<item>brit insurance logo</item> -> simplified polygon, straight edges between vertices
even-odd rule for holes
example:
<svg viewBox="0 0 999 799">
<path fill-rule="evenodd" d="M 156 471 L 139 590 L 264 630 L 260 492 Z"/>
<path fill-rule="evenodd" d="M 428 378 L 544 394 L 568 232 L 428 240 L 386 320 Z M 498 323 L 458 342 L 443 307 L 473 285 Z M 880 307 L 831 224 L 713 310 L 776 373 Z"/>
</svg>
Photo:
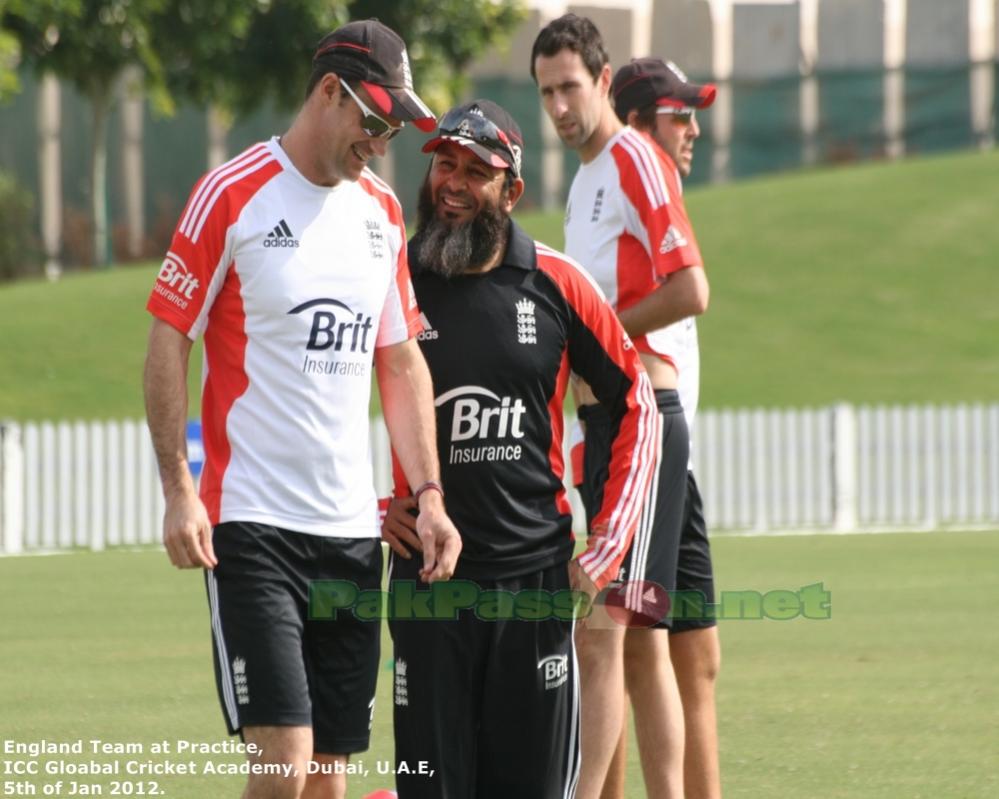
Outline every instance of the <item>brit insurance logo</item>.
<svg viewBox="0 0 999 799">
<path fill-rule="evenodd" d="M 488 389 L 479 386 L 467 385 L 449 390 L 435 399 L 435 407 L 442 408 L 453 401 L 448 462 L 454 464 L 521 460 L 523 447 L 519 440 L 524 439 L 523 419 L 527 409 L 521 398 L 501 397 Z"/>
<path fill-rule="evenodd" d="M 303 374 L 346 376 L 368 376 L 371 357 L 373 317 L 355 311 L 341 301 L 330 298 L 318 298 L 301 304 L 288 311 L 288 315 L 302 315 L 311 319 L 302 370 Z"/>
<path fill-rule="evenodd" d="M 166 254 L 153 291 L 185 311 L 195 292 L 200 286 L 199 280 L 195 278 L 181 258 L 175 253 L 171 251 Z"/>
<path fill-rule="evenodd" d="M 557 688 L 567 682 L 569 674 L 568 665 L 568 655 L 551 655 L 540 660 L 537 665 L 537 669 L 542 672 L 545 684 L 545 690 L 552 690 Z"/>
</svg>

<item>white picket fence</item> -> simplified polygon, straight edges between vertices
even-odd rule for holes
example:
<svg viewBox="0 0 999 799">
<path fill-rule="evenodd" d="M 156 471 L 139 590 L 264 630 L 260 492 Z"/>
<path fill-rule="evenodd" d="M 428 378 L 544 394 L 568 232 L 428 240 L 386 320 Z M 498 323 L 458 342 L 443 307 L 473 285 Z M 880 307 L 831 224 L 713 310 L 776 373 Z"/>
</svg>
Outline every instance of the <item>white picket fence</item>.
<svg viewBox="0 0 999 799">
<path fill-rule="evenodd" d="M 709 529 L 720 532 L 839 531 L 999 526 L 999 404 L 950 406 L 834 407 L 798 410 L 725 410 L 700 412 L 695 432 L 694 466 L 704 498 Z M 49 422 L 0 425 L 0 553 L 147 544 L 159 542 L 163 505 L 149 436 L 142 420 L 95 422 Z M 388 494 L 390 479 L 387 436 L 380 420 L 371 428 L 376 480 L 380 495 Z M 571 491 L 578 527 L 582 516 L 575 492 Z"/>
</svg>

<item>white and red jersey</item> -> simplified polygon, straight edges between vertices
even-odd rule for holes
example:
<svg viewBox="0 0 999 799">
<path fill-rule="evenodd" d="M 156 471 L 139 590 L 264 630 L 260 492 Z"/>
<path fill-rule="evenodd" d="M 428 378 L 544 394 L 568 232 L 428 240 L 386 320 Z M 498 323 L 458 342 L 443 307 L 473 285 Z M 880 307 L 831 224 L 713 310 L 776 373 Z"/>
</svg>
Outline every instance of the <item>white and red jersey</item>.
<svg viewBox="0 0 999 799">
<path fill-rule="evenodd" d="M 647 135 L 627 126 L 612 137 L 594 160 L 580 165 L 570 189 L 565 218 L 566 253 L 586 268 L 602 288 L 612 306 L 618 311 L 628 309 L 656 289 L 669 275 L 681 269 L 702 265 L 701 255 L 683 203 L 680 178 L 670 157 Z M 638 351 L 655 355 L 677 368 L 680 398 L 690 423 L 696 410 L 699 378 L 699 357 L 696 324 L 692 317 L 633 339 Z"/>
<path fill-rule="evenodd" d="M 199 490 L 212 522 L 253 521 L 320 536 L 378 537 L 379 530 L 377 502 L 372 480 L 368 411 L 374 349 L 405 341 L 421 328 L 410 280 L 401 207 L 390 188 L 367 169 L 356 182 L 342 181 L 333 188 L 314 185 L 296 169 L 275 139 L 256 145 L 203 177 L 196 185 L 179 222 L 147 306 L 149 311 L 193 339 L 205 334 L 202 412 L 205 462 Z"/>
</svg>

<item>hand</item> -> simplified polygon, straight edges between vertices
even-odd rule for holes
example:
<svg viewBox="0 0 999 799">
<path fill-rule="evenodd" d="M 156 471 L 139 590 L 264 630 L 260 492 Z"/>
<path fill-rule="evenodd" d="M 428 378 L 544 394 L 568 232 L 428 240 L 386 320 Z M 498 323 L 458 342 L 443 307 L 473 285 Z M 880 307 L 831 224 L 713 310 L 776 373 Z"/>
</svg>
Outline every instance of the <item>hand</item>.
<svg viewBox="0 0 999 799">
<path fill-rule="evenodd" d="M 421 497 L 420 513 L 416 521 L 416 528 L 422 547 L 424 562 L 420 575 L 424 582 L 430 583 L 440 580 L 447 580 L 453 575 L 462 546 L 460 534 L 444 510 L 443 501 L 436 492 L 426 492 Z"/>
<path fill-rule="evenodd" d="M 568 565 L 570 586 L 572 590 L 583 595 L 577 602 L 577 626 L 585 627 L 590 616 L 595 608 L 595 601 L 599 592 L 595 584 L 580 565 L 578 558 L 571 560 Z"/>
<path fill-rule="evenodd" d="M 382 538 L 396 554 L 408 561 L 412 556 L 410 548 L 422 552 L 422 545 L 417 533 L 417 517 L 411 512 L 416 510 L 416 500 L 411 496 L 391 499 L 382 526 Z"/>
<path fill-rule="evenodd" d="M 206 509 L 198 496 L 192 492 L 186 492 L 177 498 L 168 500 L 164 517 L 163 530 L 163 542 L 172 564 L 178 568 L 214 568 L 219 565 L 212 546 L 212 529 Z"/>
</svg>

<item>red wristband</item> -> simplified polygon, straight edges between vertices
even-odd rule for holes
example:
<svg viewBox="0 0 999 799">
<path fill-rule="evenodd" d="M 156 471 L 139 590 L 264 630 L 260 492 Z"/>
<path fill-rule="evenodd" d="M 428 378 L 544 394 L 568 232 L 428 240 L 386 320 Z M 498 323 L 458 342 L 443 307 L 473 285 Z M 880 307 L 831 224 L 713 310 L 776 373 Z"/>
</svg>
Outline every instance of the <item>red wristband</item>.
<svg viewBox="0 0 999 799">
<path fill-rule="evenodd" d="M 444 491 L 440 482 L 434 480 L 430 480 L 423 483 L 414 493 L 414 499 L 417 505 L 422 494 L 429 490 L 438 491 L 443 499 Z"/>
</svg>

